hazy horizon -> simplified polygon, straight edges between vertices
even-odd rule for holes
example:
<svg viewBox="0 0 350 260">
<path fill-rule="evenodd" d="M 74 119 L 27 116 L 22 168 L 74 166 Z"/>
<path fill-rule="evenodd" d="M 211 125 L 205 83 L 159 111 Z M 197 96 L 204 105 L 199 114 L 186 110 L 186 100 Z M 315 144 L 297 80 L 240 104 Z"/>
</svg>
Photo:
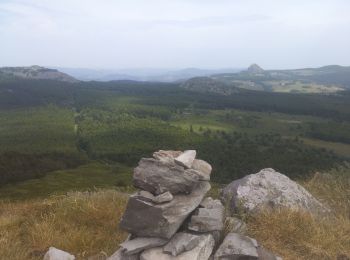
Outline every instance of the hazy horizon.
<svg viewBox="0 0 350 260">
<path fill-rule="evenodd" d="M 345 0 L 277 1 L 240 0 L 236 1 L 222 0 L 215 1 L 203 0 L 134 0 L 124 1 L 64 0 L 60 1 L 38 0 L 1 0 L 0 5 L 0 33 L 2 40 L 0 51 L 0 66 L 23 66 L 36 65 L 52 67 L 93 69 L 166 69 L 170 70 L 190 68 L 213 69 L 245 68 L 255 62 L 265 69 L 290 69 L 312 67 L 319 67 L 327 65 L 349 65 L 350 55 L 348 48 L 350 44 L 350 35 L 348 31 L 350 27 L 350 2 Z"/>
</svg>

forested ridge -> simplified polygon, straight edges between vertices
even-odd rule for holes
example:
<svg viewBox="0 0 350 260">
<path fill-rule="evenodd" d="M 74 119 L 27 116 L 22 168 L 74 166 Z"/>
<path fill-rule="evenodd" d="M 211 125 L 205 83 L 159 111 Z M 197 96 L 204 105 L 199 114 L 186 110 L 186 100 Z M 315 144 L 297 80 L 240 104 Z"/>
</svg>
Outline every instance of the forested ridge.
<svg viewBox="0 0 350 260">
<path fill-rule="evenodd" d="M 197 149 L 201 158 L 211 162 L 214 168 L 214 181 L 223 183 L 266 167 L 272 167 L 294 178 L 300 177 L 316 171 L 329 169 L 342 164 L 350 158 L 336 150 L 311 146 L 302 140 L 304 138 L 349 144 L 350 132 L 350 93 L 345 91 L 330 95 L 312 94 L 284 94 L 242 90 L 232 95 L 225 96 L 209 93 L 192 92 L 181 88 L 175 83 L 161 83 L 121 81 L 103 83 L 93 82 L 68 83 L 45 80 L 5 80 L 0 83 L 0 140 L 2 145 L 0 149 L 0 185 L 5 183 L 40 177 L 53 170 L 72 168 L 94 160 L 106 163 L 120 163 L 134 167 L 140 157 L 150 156 L 153 151 L 160 149 Z"/>
</svg>

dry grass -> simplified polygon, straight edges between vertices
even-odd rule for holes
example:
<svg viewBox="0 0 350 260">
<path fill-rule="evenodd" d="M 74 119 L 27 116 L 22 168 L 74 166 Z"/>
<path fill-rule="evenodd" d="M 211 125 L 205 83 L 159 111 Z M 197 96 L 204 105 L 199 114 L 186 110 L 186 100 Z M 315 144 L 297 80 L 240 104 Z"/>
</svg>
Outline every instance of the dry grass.
<svg viewBox="0 0 350 260">
<path fill-rule="evenodd" d="M 38 200 L 18 202 L 0 202 L 0 259 L 22 260 L 25 259 L 42 259 L 43 255 L 47 250 L 49 246 L 53 246 L 69 252 L 81 259 L 103 252 L 110 256 L 118 247 L 118 244 L 125 239 L 127 234 L 118 229 L 119 220 L 124 211 L 127 199 L 127 195 L 111 190 L 88 193 L 83 193 L 77 192 L 68 194 L 67 196 L 51 197 L 46 200 Z"/>
<path fill-rule="evenodd" d="M 349 168 L 345 168 L 325 174 L 318 173 L 311 179 L 302 183 L 308 190 L 333 210 L 333 216 L 326 218 L 315 218 L 304 212 L 297 212 L 285 209 L 272 212 L 266 211 L 256 216 L 248 218 L 248 231 L 250 236 L 255 238 L 265 246 L 285 259 L 303 259 L 308 260 L 313 259 L 317 260 L 326 259 L 350 259 L 341 257 L 350 257 L 350 172 Z"/>
</svg>

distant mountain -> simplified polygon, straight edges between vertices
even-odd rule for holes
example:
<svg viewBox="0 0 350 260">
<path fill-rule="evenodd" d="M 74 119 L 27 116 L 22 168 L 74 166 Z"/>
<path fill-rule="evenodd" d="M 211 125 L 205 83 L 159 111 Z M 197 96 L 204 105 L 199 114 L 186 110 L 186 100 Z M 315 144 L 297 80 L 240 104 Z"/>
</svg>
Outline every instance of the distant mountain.
<svg viewBox="0 0 350 260">
<path fill-rule="evenodd" d="M 52 80 L 68 82 L 77 82 L 78 80 L 71 76 L 61 72 L 55 69 L 50 69 L 43 67 L 38 66 L 34 65 L 36 66 L 24 67 L 4 67 L 0 68 L 0 79 L 22 78 L 23 79 L 39 79 Z"/>
<path fill-rule="evenodd" d="M 252 65 L 248 67 L 247 72 L 251 74 L 259 74 L 264 73 L 264 71 L 260 66 L 256 64 L 252 64 Z"/>
<path fill-rule="evenodd" d="M 87 81 L 106 81 L 123 80 L 146 81 L 169 82 L 173 82 L 184 81 L 191 78 L 196 77 L 211 76 L 209 75 L 224 73 L 234 73 L 240 71 L 240 69 L 207 69 L 189 68 L 176 70 L 168 69 L 124 69 L 119 69 L 114 70 L 110 69 L 100 69 L 102 70 L 94 69 L 68 68 L 52 67 L 66 73 L 80 80 Z"/>
<path fill-rule="evenodd" d="M 240 92 L 240 90 L 234 86 L 226 84 L 220 81 L 213 79 L 209 77 L 197 77 L 188 80 L 180 85 L 182 88 L 193 91 L 204 93 L 215 93 L 223 95 L 229 95 Z"/>
</svg>

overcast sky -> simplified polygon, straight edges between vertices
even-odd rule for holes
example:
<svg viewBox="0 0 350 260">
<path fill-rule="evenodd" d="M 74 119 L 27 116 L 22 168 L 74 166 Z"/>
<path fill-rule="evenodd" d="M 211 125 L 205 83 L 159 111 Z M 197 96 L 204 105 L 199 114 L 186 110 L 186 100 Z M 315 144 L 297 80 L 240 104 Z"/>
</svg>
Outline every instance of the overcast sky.
<svg viewBox="0 0 350 260">
<path fill-rule="evenodd" d="M 0 0 L 0 66 L 20 66 L 33 65 L 93 68 L 184 68 L 189 67 L 212 68 L 238 68 L 245 67 L 252 63 L 257 63 L 264 68 L 295 68 L 333 64 L 350 65 L 350 0 L 157 0 Z"/>
</svg>

